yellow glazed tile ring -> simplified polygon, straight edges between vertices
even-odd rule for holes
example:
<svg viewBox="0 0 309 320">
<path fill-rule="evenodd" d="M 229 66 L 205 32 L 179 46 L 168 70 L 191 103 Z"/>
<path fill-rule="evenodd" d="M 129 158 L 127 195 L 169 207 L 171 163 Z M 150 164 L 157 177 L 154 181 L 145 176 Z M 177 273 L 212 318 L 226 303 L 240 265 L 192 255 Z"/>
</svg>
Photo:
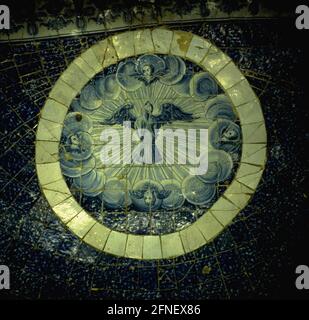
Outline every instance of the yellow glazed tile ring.
<svg viewBox="0 0 309 320">
<path fill-rule="evenodd" d="M 248 82 L 229 57 L 207 40 L 187 32 L 179 31 L 173 31 L 162 28 L 155 28 L 124 32 L 110 37 L 97 43 L 75 59 L 63 73 L 54 86 L 42 110 L 36 136 L 36 167 L 39 180 L 42 191 L 54 212 L 69 230 L 85 242 L 98 250 L 115 255 L 137 259 L 163 259 L 175 257 L 195 250 L 211 241 L 218 236 L 240 211 L 245 207 L 257 188 L 265 166 L 267 137 L 263 115 L 259 101 Z M 80 92 L 83 87 L 98 73 L 107 67 L 129 57 L 147 53 L 152 54 L 171 54 L 193 62 L 212 75 L 217 81 L 232 103 L 233 107 L 239 118 L 242 132 L 242 151 L 240 163 L 233 180 L 224 193 L 199 219 L 181 231 L 160 235 L 145 235 L 129 234 L 113 230 L 98 222 L 80 206 L 71 193 L 62 174 L 59 159 L 59 145 L 65 118 L 72 101 Z"/>
</svg>

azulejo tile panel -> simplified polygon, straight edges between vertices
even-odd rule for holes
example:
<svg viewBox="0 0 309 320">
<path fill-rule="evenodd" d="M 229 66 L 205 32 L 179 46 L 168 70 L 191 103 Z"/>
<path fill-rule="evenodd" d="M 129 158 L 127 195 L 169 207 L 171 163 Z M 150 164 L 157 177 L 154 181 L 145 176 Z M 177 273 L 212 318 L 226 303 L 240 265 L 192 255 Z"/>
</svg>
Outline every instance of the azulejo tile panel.
<svg viewBox="0 0 309 320">
<path fill-rule="evenodd" d="M 36 136 L 36 160 L 37 172 L 43 192 L 54 212 L 71 231 L 85 242 L 99 250 L 114 255 L 137 259 L 167 259 L 191 252 L 213 240 L 247 204 L 259 183 L 266 161 L 266 131 L 262 112 L 258 99 L 246 79 L 228 56 L 207 40 L 188 32 L 160 29 L 145 29 L 120 33 L 99 42 L 77 57 L 63 73 L 51 91 L 42 112 Z M 198 128 L 208 132 L 208 171 L 198 174 L 190 174 L 195 167 L 190 163 L 171 163 L 167 161 L 177 153 L 178 161 L 184 151 L 178 146 L 186 143 L 187 136 L 178 138 L 181 143 L 172 151 L 159 144 L 160 134 L 155 129 L 179 129 L 188 134 L 191 128 Z M 120 133 L 120 148 L 114 143 L 116 155 L 124 154 L 132 145 L 124 121 L 130 121 L 138 139 L 133 143 L 144 141 L 139 134 L 141 129 L 149 129 L 153 143 L 150 152 L 152 161 L 148 162 L 146 152 L 140 153 L 140 163 L 120 163 L 114 159 L 109 163 L 102 161 L 102 151 L 106 146 L 103 131 L 115 136 Z M 198 151 L 202 154 L 206 139 L 200 138 Z M 193 144 L 189 135 L 186 150 L 190 150 Z M 253 122 L 252 113 L 258 116 L 258 122 Z"/>
</svg>

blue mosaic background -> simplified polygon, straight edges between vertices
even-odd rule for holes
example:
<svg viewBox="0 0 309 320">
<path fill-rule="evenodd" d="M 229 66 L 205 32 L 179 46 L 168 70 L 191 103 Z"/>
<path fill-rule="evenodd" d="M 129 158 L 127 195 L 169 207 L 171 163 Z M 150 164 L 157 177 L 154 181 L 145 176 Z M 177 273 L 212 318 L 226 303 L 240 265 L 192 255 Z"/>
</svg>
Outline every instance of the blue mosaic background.
<svg viewBox="0 0 309 320">
<path fill-rule="evenodd" d="M 209 24 L 181 25 L 176 28 L 189 31 L 209 39 L 230 56 L 246 76 L 260 98 L 265 118 L 268 135 L 268 162 L 262 180 L 255 195 L 249 204 L 237 217 L 234 223 L 210 244 L 189 254 L 174 259 L 148 262 L 115 257 L 98 252 L 84 244 L 62 226 L 41 194 L 35 170 L 34 157 L 34 143 L 39 113 L 54 83 L 74 58 L 97 41 L 106 37 L 104 33 L 95 35 L 34 41 L 0 43 L 0 113 L 1 121 L 0 146 L 0 264 L 9 265 L 11 272 L 11 290 L 0 294 L 10 298 L 49 299 L 53 298 L 104 299 L 194 299 L 257 298 L 282 295 L 282 272 L 296 268 L 291 253 L 294 249 L 293 244 L 303 232 L 297 232 L 305 213 L 302 208 L 306 195 L 303 190 L 304 176 L 304 144 L 308 139 L 301 124 L 308 112 L 304 99 L 304 86 L 297 75 L 303 58 L 301 50 L 285 41 L 282 23 L 262 21 L 247 22 L 217 22 Z"/>
</svg>

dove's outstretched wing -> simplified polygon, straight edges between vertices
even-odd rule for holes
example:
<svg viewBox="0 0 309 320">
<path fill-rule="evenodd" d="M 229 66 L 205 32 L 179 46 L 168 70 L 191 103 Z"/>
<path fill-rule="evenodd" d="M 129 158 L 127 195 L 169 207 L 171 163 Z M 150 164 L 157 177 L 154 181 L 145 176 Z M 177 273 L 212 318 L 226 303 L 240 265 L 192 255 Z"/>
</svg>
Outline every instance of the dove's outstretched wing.
<svg viewBox="0 0 309 320">
<path fill-rule="evenodd" d="M 164 124 L 168 124 L 176 120 L 180 120 L 191 121 L 195 119 L 192 114 L 193 113 L 188 113 L 181 110 L 181 108 L 173 104 L 169 103 L 166 103 L 161 105 L 161 111 L 159 115 L 154 117 L 154 118 L 158 124 L 162 125 Z"/>
<path fill-rule="evenodd" d="M 118 109 L 108 118 L 101 122 L 102 125 L 106 125 L 123 124 L 124 121 L 131 121 L 133 124 L 136 120 L 136 117 L 133 115 L 131 111 L 134 107 L 132 104 L 127 104 L 123 106 L 122 106 Z"/>
</svg>

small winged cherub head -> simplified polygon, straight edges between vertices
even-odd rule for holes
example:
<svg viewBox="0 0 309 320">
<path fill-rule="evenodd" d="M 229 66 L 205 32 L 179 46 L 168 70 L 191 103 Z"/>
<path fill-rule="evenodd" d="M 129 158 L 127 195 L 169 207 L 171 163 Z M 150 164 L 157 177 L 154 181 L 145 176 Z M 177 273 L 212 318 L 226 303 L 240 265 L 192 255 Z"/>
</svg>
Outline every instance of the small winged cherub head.
<svg viewBox="0 0 309 320">
<path fill-rule="evenodd" d="M 152 190 L 149 188 L 145 191 L 144 196 L 144 201 L 147 206 L 153 206 L 156 201 L 156 196 L 154 190 Z"/>
<path fill-rule="evenodd" d="M 142 183 L 144 184 L 141 187 L 134 190 L 130 191 L 130 195 L 132 196 L 134 202 L 134 199 L 138 199 L 142 200 L 143 204 L 141 205 L 140 209 L 145 210 L 147 210 L 151 208 L 153 209 L 157 209 L 161 206 L 162 200 L 163 199 L 169 196 L 171 192 L 170 190 L 164 190 L 161 186 L 160 188 L 153 182 Z"/>
<path fill-rule="evenodd" d="M 238 133 L 235 129 L 231 128 L 228 128 L 228 129 L 224 131 L 221 139 L 223 141 L 230 141 L 237 140 L 238 138 Z"/>
<path fill-rule="evenodd" d="M 145 79 L 148 81 L 152 80 L 154 71 L 154 67 L 152 65 L 148 64 L 144 64 L 141 71 L 142 71 L 142 73 Z"/>
</svg>

